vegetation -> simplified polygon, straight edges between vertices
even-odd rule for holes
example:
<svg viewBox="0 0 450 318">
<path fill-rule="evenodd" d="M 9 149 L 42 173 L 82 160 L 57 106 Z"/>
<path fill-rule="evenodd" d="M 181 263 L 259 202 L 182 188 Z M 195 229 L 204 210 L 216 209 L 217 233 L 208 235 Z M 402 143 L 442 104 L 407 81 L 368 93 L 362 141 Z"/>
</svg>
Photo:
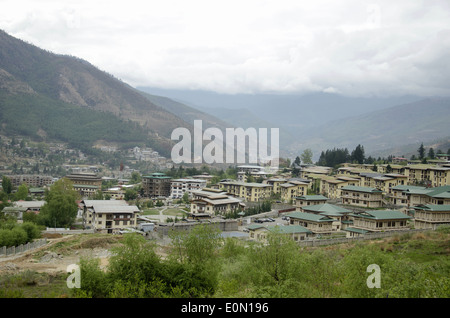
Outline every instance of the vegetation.
<svg viewBox="0 0 450 318">
<path fill-rule="evenodd" d="M 166 257 L 161 257 L 157 252 L 157 244 L 135 234 L 127 234 L 119 240 L 111 237 L 90 235 L 86 240 L 77 239 L 72 243 L 66 242 L 59 247 L 65 250 L 79 246 L 94 247 L 103 244 L 101 239 L 108 239 L 109 244 L 114 241 L 113 254 L 106 269 L 100 268 L 98 259 L 84 258 L 80 261 L 81 275 L 81 288 L 63 288 L 63 279 L 59 276 L 25 272 L 19 274 L 0 276 L 0 297 L 45 297 L 142 298 L 182 297 L 257 298 L 387 298 L 448 298 L 450 285 L 449 254 L 450 227 L 444 227 L 439 230 L 413 234 L 401 234 L 382 240 L 312 248 L 304 248 L 279 233 L 271 233 L 266 245 L 230 238 L 222 239 L 219 232 L 211 227 L 199 226 L 188 232 L 174 232 L 170 235 L 172 243 Z M 380 288 L 369 288 L 367 282 L 371 272 L 367 270 L 372 263 L 380 267 Z M 36 292 L 45 287 L 45 293 Z"/>
</svg>

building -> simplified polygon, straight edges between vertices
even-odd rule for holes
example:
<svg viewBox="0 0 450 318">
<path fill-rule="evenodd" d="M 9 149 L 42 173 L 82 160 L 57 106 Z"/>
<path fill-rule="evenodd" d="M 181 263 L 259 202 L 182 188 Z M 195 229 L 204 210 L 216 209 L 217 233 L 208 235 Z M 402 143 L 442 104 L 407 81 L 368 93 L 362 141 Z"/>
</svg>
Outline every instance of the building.
<svg viewBox="0 0 450 318">
<path fill-rule="evenodd" d="M 116 233 L 119 231 L 130 228 L 137 228 L 137 218 L 140 211 L 136 205 L 128 205 L 126 201 L 122 200 L 84 200 L 79 204 L 82 209 L 83 221 L 84 228 L 89 228 L 99 232 L 108 233 Z"/>
<path fill-rule="evenodd" d="M 382 191 L 378 189 L 369 187 L 353 186 L 346 186 L 341 188 L 341 192 L 342 204 L 351 205 L 360 207 L 375 208 L 382 207 L 383 204 L 382 199 Z"/>
<path fill-rule="evenodd" d="M 347 237 L 357 236 L 363 234 L 370 232 L 393 231 L 405 230 L 409 229 L 407 221 L 411 219 L 411 217 L 399 211 L 395 210 L 372 210 L 351 214 L 350 216 L 353 220 L 353 225 L 344 230 L 348 232 Z"/>
<path fill-rule="evenodd" d="M 438 226 L 443 225 L 450 225 L 450 204 L 444 204 L 440 205 L 432 204 L 427 204 L 414 207 L 415 212 L 414 215 L 414 225 L 416 229 L 431 229 L 435 230 Z"/>
<path fill-rule="evenodd" d="M 450 185 L 450 167 L 425 164 L 416 164 L 412 165 L 405 166 L 405 174 L 408 178 L 408 184 L 414 185 L 419 184 L 431 187 L 438 187 L 448 185 Z"/>
<path fill-rule="evenodd" d="M 298 225 L 302 226 L 306 228 L 315 234 L 329 234 L 333 232 L 332 226 L 333 226 L 334 219 L 330 217 L 318 214 L 301 212 L 292 212 L 285 215 L 289 217 L 290 225 Z"/>
<path fill-rule="evenodd" d="M 336 176 L 323 176 L 318 178 L 320 181 L 320 193 L 326 196 L 331 199 L 337 199 L 341 197 L 341 189 L 346 186 L 351 185 L 358 186 L 361 180 L 357 177 L 352 177 L 341 175 Z"/>
<path fill-rule="evenodd" d="M 292 203 L 296 197 L 305 195 L 307 194 L 308 184 L 303 182 L 291 180 L 291 181 L 284 183 L 283 183 L 279 185 L 280 191 L 280 195 L 281 201 L 287 203 Z"/>
<path fill-rule="evenodd" d="M 198 179 L 173 179 L 175 180 L 171 180 L 171 183 L 170 198 L 175 199 L 181 199 L 185 193 L 191 193 L 189 192 L 200 190 L 206 187 L 207 183 L 207 181 L 206 180 Z"/>
<path fill-rule="evenodd" d="M 295 206 L 297 211 L 302 211 L 302 207 L 320 204 L 325 204 L 328 199 L 328 198 L 322 195 L 302 195 L 304 196 L 299 196 L 294 199 L 293 205 Z"/>
<path fill-rule="evenodd" d="M 217 189 L 204 188 L 204 189 L 197 191 L 192 191 L 192 195 L 190 213 L 190 217 L 195 218 L 200 218 L 204 217 L 208 218 L 217 215 L 224 215 L 231 212 L 235 212 L 240 210 L 244 208 L 245 206 L 242 201 L 236 198 L 229 195 L 225 192 Z"/>
<path fill-rule="evenodd" d="M 409 187 L 404 191 L 404 195 L 406 195 L 408 207 L 412 207 L 420 205 L 432 204 L 441 205 L 446 204 L 450 204 L 450 185 L 445 186 L 437 187 L 433 188 L 419 187 Z"/>
<path fill-rule="evenodd" d="M 86 198 L 92 196 L 98 192 L 96 191 L 101 191 L 102 179 L 94 173 L 73 173 L 66 176 L 65 177 L 70 180 L 73 184 L 74 189 L 80 194 L 82 198 Z"/>
<path fill-rule="evenodd" d="M 353 212 L 345 208 L 335 205 L 324 203 L 325 204 L 312 205 L 303 207 L 303 212 L 307 213 L 316 214 L 328 217 L 335 219 L 332 224 L 332 231 L 339 231 L 346 228 L 350 224 L 352 224 L 351 219 L 350 221 L 349 215 Z"/>
<path fill-rule="evenodd" d="M 12 187 L 16 187 L 16 188 L 22 184 L 26 184 L 29 189 L 31 187 L 35 188 L 39 188 L 51 185 L 54 181 L 54 178 L 52 176 L 40 175 L 10 175 L 6 176 L 10 179 Z"/>
<path fill-rule="evenodd" d="M 144 193 L 144 196 L 152 198 L 153 197 L 169 197 L 171 189 L 171 178 L 163 173 L 153 173 L 142 177 L 142 185 Z"/>
<path fill-rule="evenodd" d="M 236 181 L 222 181 L 224 182 L 219 182 L 219 186 L 230 195 L 240 198 L 245 201 L 253 202 L 257 202 L 265 200 L 270 198 L 272 193 L 272 187 L 270 184 L 260 183 L 247 183 Z"/>
<path fill-rule="evenodd" d="M 249 231 L 249 238 L 266 243 L 270 234 L 271 233 L 275 234 L 279 234 L 290 238 L 295 241 L 301 241 L 305 240 L 310 237 L 314 236 L 314 233 L 308 229 L 304 227 L 299 225 L 277 226 L 265 226 L 257 224 L 253 224 L 247 227 Z"/>
<path fill-rule="evenodd" d="M 426 187 L 413 186 L 407 185 L 399 185 L 395 186 L 390 189 L 390 193 L 387 194 L 388 202 L 393 205 L 407 207 L 409 204 L 408 197 L 406 193 L 411 190 L 426 190 Z"/>
</svg>

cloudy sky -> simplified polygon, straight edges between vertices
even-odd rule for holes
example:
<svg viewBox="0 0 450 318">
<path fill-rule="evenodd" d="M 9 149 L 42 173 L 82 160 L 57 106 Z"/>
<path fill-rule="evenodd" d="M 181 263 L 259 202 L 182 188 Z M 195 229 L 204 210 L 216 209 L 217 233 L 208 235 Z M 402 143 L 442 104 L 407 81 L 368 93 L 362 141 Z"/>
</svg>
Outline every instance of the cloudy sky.
<svg viewBox="0 0 450 318">
<path fill-rule="evenodd" d="M 206 0 L 122 1 L 0 0 L 0 28 L 12 35 L 55 53 L 68 54 L 82 58 L 133 86 L 150 86 L 162 88 L 201 89 L 229 93 L 286 92 L 335 92 L 347 95 L 391 95 L 402 94 L 450 96 L 450 0 L 347 1 L 253 0 Z"/>
</svg>

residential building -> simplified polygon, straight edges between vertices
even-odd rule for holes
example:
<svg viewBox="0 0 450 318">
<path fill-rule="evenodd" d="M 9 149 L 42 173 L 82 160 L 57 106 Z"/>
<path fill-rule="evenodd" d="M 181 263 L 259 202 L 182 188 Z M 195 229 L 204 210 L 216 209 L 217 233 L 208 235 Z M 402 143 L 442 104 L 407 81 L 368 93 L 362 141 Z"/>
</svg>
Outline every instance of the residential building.
<svg viewBox="0 0 450 318">
<path fill-rule="evenodd" d="M 171 183 L 170 198 L 175 199 L 181 199 L 185 193 L 189 193 L 193 191 L 201 190 L 201 189 L 205 188 L 207 183 L 206 180 L 198 179 L 173 179 L 175 180 L 171 180 Z"/>
<path fill-rule="evenodd" d="M 70 180 L 73 184 L 74 189 L 80 194 L 82 198 L 86 198 L 91 196 L 95 194 L 100 190 L 101 192 L 102 179 L 94 173 L 74 173 L 64 176 Z"/>
<path fill-rule="evenodd" d="M 238 199 L 227 194 L 226 192 L 219 190 L 207 188 L 203 188 L 202 190 L 192 191 L 192 196 L 190 210 L 190 215 L 192 218 L 211 217 L 217 215 L 222 215 L 242 209 L 246 206 Z"/>
<path fill-rule="evenodd" d="M 247 227 L 249 231 L 249 238 L 266 243 L 270 233 L 279 234 L 290 238 L 295 241 L 301 241 L 305 240 L 309 237 L 314 236 L 314 233 L 308 229 L 304 227 L 299 225 L 277 226 L 265 226 L 257 224 L 253 224 Z"/>
<path fill-rule="evenodd" d="M 435 230 L 438 226 L 443 225 L 450 225 L 450 204 L 444 204 L 440 205 L 434 204 L 428 204 L 426 205 L 421 205 L 414 207 L 415 212 L 414 215 L 414 227 L 417 229 L 427 229 L 429 228 Z"/>
<path fill-rule="evenodd" d="M 420 205 L 432 204 L 441 205 L 446 204 L 450 204 L 450 185 L 445 186 L 435 187 L 434 188 L 416 187 L 415 188 L 409 187 L 404 192 L 407 198 L 408 206 L 412 207 Z"/>
<path fill-rule="evenodd" d="M 313 205 L 303 207 L 303 212 L 308 213 L 320 215 L 332 218 L 333 219 L 332 226 L 332 231 L 339 231 L 346 228 L 349 224 L 353 224 L 348 216 L 353 212 L 347 209 L 340 206 L 335 205 L 326 203 L 323 204 Z"/>
<path fill-rule="evenodd" d="M 341 189 L 346 186 L 353 185 L 357 186 L 360 182 L 359 178 L 340 175 L 336 176 L 327 176 L 320 178 L 320 193 L 326 196 L 331 199 L 337 199 L 341 197 Z"/>
<path fill-rule="evenodd" d="M 228 193 L 238 198 L 241 198 L 245 201 L 253 202 L 257 202 L 265 200 L 270 198 L 272 193 L 272 187 L 270 184 L 260 183 L 247 183 L 236 181 L 222 181 L 224 182 L 219 182 L 219 186 L 223 189 Z"/>
<path fill-rule="evenodd" d="M 296 197 L 295 198 L 293 204 L 296 208 L 297 211 L 302 211 L 302 207 L 320 204 L 325 204 L 328 199 L 328 198 L 322 195 L 304 195 Z"/>
<path fill-rule="evenodd" d="M 407 196 L 406 192 L 410 190 L 426 190 L 426 187 L 413 186 L 409 185 L 399 185 L 395 186 L 390 189 L 390 193 L 387 194 L 388 200 L 389 203 L 393 205 L 407 207 L 409 204 L 408 196 Z"/>
<path fill-rule="evenodd" d="M 171 189 L 171 178 L 163 173 L 153 173 L 148 175 L 142 176 L 142 184 L 144 196 L 152 198 L 157 197 L 169 197 Z"/>
<path fill-rule="evenodd" d="M 54 183 L 54 179 L 52 176 L 40 175 L 7 175 L 11 182 L 11 185 L 16 188 L 22 184 L 26 184 L 28 188 L 32 187 L 36 188 L 48 186 Z"/>
<path fill-rule="evenodd" d="M 307 193 L 308 184 L 303 182 L 297 181 L 292 181 L 294 180 L 287 182 L 279 185 L 281 198 L 281 201 L 287 203 L 292 203 L 296 197 L 306 195 Z"/>
<path fill-rule="evenodd" d="M 409 229 L 407 221 L 411 219 L 411 217 L 399 211 L 395 210 L 372 210 L 356 213 L 351 214 L 350 217 L 353 218 L 353 225 L 344 230 L 348 232 L 347 235 L 349 237 L 364 234 L 368 232 L 394 231 L 405 230 Z"/>
<path fill-rule="evenodd" d="M 309 213 L 301 212 L 292 212 L 285 215 L 289 217 L 290 225 L 298 225 L 302 226 L 306 228 L 315 234 L 329 234 L 333 232 L 333 225 L 334 219 L 330 217 L 318 214 Z"/>
<path fill-rule="evenodd" d="M 341 188 L 342 194 L 341 196 L 342 200 L 342 204 L 351 205 L 360 207 L 375 208 L 382 207 L 383 203 L 382 198 L 382 191 L 378 189 L 369 187 L 353 186 L 346 186 Z"/>
<path fill-rule="evenodd" d="M 281 192 L 281 190 L 280 185 L 285 183 L 289 180 L 286 178 L 270 178 L 268 179 L 263 181 L 263 183 L 271 185 L 273 193 L 278 194 L 282 193 Z"/>
<path fill-rule="evenodd" d="M 121 230 L 129 228 L 137 228 L 137 218 L 140 212 L 138 207 L 134 205 L 128 205 L 126 201 L 122 200 L 81 200 L 80 207 L 82 208 L 83 224 L 86 228 L 90 228 L 103 233 L 116 233 Z"/>
<path fill-rule="evenodd" d="M 446 166 L 442 166 L 423 164 L 415 164 L 413 165 L 409 165 L 405 167 L 405 174 L 408 178 L 408 184 L 417 185 L 417 184 L 426 186 L 431 187 L 437 187 L 441 186 L 450 185 L 450 167 Z"/>
</svg>

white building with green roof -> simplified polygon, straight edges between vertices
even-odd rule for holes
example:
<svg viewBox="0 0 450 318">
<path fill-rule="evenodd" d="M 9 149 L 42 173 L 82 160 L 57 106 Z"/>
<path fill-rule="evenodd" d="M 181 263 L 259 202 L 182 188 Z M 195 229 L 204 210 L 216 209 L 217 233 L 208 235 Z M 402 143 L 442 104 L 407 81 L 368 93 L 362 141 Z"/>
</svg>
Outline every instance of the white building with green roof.
<svg viewBox="0 0 450 318">
<path fill-rule="evenodd" d="M 335 219 L 331 217 L 319 214 L 312 213 L 298 212 L 292 212 L 286 214 L 289 218 L 290 225 L 298 225 L 302 226 L 306 228 L 315 234 L 330 234 L 334 231 L 332 226 Z"/>
<path fill-rule="evenodd" d="M 342 204 L 370 208 L 377 208 L 382 207 L 383 204 L 382 191 L 376 188 L 369 187 L 355 186 L 349 186 L 341 187 L 341 192 Z"/>
<path fill-rule="evenodd" d="M 321 204 L 303 207 L 303 212 L 315 214 L 320 214 L 320 215 L 329 217 L 334 219 L 334 222 L 332 224 L 332 231 L 339 231 L 345 228 L 348 223 L 344 221 L 350 221 L 349 216 L 352 212 L 352 211 L 340 206 L 335 205 L 326 203 Z"/>
<path fill-rule="evenodd" d="M 320 204 L 325 204 L 328 199 L 328 198 L 322 195 L 301 195 L 303 196 L 299 196 L 295 197 L 293 204 L 296 208 L 297 211 L 302 211 L 302 207 L 306 206 L 310 206 Z"/>
<path fill-rule="evenodd" d="M 314 233 L 310 230 L 302 226 L 298 225 L 290 225 L 282 226 L 284 225 L 266 226 L 257 224 L 253 224 L 248 226 L 250 238 L 256 240 L 263 242 L 267 242 L 268 237 L 271 233 L 283 235 L 288 237 L 295 241 L 301 241 L 305 240 L 310 237 L 314 236 Z"/>
</svg>

